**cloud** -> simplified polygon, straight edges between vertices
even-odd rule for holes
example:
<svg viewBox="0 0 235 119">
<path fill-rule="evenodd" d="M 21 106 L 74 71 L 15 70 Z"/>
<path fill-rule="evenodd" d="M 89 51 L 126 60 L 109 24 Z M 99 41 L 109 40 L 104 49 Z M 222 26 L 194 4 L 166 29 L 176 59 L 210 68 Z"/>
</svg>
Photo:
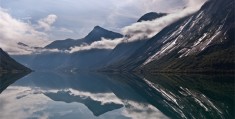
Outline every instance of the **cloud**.
<svg viewBox="0 0 235 119">
<path fill-rule="evenodd" d="M 23 22 L 23 21 L 16 19 L 11 16 L 6 9 L 4 9 L 0 8 L 0 47 L 6 51 L 11 54 L 27 54 L 31 52 L 20 48 L 17 44 L 18 42 L 22 42 L 26 44 L 30 44 L 32 46 L 41 46 L 45 45 L 49 43 L 49 40 L 47 34 L 43 32 L 41 32 L 35 29 L 32 24 Z"/>
<path fill-rule="evenodd" d="M 40 29 L 41 28 L 45 30 L 46 31 L 52 30 L 51 29 L 52 24 L 56 21 L 57 17 L 56 15 L 52 14 L 51 14 L 49 15 L 45 18 L 39 20 L 38 22 L 38 26 L 36 26 Z"/>
<path fill-rule="evenodd" d="M 15 18 L 20 19 L 26 17 L 33 17 L 29 20 L 33 23 L 37 22 L 39 19 L 52 13 L 57 15 L 59 18 L 54 26 L 58 28 L 63 27 L 70 29 L 74 31 L 74 33 L 70 33 L 57 31 L 55 29 L 51 29 L 52 32 L 49 33 L 50 38 L 54 40 L 70 38 L 77 39 L 82 37 L 86 35 L 93 27 L 97 25 L 102 26 L 111 30 L 119 32 L 121 28 L 137 21 L 140 16 L 148 12 L 156 11 L 161 12 L 167 12 L 176 11 L 179 7 L 183 5 L 183 0 L 146 0 L 129 0 L 104 0 L 100 1 L 94 0 L 85 0 L 81 1 L 77 0 L 39 0 L 35 1 L 29 0 L 1 0 L 0 6 L 4 8 L 10 9 L 10 14 Z"/>
<path fill-rule="evenodd" d="M 171 13 L 165 16 L 152 21 L 146 21 L 135 23 L 122 29 L 122 33 L 126 36 L 128 36 L 129 37 L 115 39 L 111 40 L 112 39 L 103 39 L 100 41 L 93 42 L 92 44 L 88 45 L 83 45 L 76 47 L 72 47 L 70 53 L 76 52 L 84 50 L 97 49 L 111 49 L 115 48 L 118 44 L 125 41 L 126 42 L 133 42 L 139 40 L 145 40 L 152 37 L 162 30 L 162 29 L 178 20 L 187 16 L 194 13 L 200 9 L 202 5 L 207 1 L 205 0 L 196 0 L 198 1 L 192 0 L 183 0 L 187 3 L 186 4 L 187 7 L 175 13 Z M 155 0 L 151 1 L 154 2 L 154 1 Z M 128 0 L 130 1 L 132 0 Z"/>
<path fill-rule="evenodd" d="M 140 16 L 145 14 L 149 12 L 154 12 L 152 11 L 160 12 L 169 13 L 177 11 L 180 6 L 184 5 L 184 1 L 182 0 L 148 0 L 148 2 L 145 1 L 147 0 L 124 0 L 118 1 L 112 0 L 113 6 L 112 10 L 111 11 L 106 20 L 106 22 L 104 26 L 107 28 L 109 28 L 112 30 L 120 31 L 120 28 L 124 27 L 128 25 L 137 21 L 140 17 Z"/>
<path fill-rule="evenodd" d="M 192 0 L 187 0 L 187 7 L 181 11 L 180 12 L 172 13 L 158 19 L 151 21 L 145 21 L 137 23 L 135 23 L 122 29 L 122 33 L 130 37 L 130 38 L 127 40 L 131 42 L 132 41 L 140 40 L 153 37 L 155 35 L 160 31 L 167 26 L 184 17 L 194 13 L 199 10 L 201 6 L 205 3 L 206 0 L 196 0 L 198 1 Z"/>
<path fill-rule="evenodd" d="M 72 53 L 80 51 L 95 49 L 114 49 L 117 45 L 123 41 L 123 38 L 119 38 L 111 40 L 112 39 L 106 39 L 102 38 L 102 40 L 94 42 L 90 44 L 87 44 L 75 47 L 70 48 L 71 50 L 67 52 Z"/>
</svg>

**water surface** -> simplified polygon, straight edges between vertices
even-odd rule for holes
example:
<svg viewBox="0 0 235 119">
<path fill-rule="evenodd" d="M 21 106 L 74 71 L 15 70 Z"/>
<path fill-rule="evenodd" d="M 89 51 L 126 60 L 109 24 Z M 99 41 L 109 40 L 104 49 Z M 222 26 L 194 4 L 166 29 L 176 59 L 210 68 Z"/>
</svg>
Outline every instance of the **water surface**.
<svg viewBox="0 0 235 119">
<path fill-rule="evenodd" d="M 0 118 L 3 119 L 7 118 L 12 119 L 80 119 L 165 119 L 172 118 L 176 119 L 187 118 L 195 118 L 222 119 L 220 118 L 230 119 L 234 117 L 234 75 L 166 75 L 144 76 L 139 76 L 128 74 L 109 74 L 87 73 L 66 73 L 44 72 L 34 72 L 24 77 L 19 74 L 6 74 L 1 76 L 0 83 Z"/>
</svg>

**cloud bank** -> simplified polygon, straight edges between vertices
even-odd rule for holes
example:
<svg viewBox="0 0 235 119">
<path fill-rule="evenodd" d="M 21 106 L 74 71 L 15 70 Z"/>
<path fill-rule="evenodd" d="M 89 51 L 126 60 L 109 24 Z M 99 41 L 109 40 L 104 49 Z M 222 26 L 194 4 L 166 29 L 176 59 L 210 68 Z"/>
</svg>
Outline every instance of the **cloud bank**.
<svg viewBox="0 0 235 119">
<path fill-rule="evenodd" d="M 113 39 L 106 39 L 102 38 L 102 40 L 94 42 L 88 45 L 88 44 L 83 45 L 75 47 L 72 47 L 70 51 L 68 51 L 66 52 L 72 53 L 80 51 L 95 49 L 112 49 L 116 47 L 117 45 L 123 41 L 123 38 L 119 38 L 115 39 L 111 40 Z"/>
<path fill-rule="evenodd" d="M 187 7 L 181 11 L 176 13 L 172 13 L 158 19 L 151 21 L 144 21 L 139 23 L 135 23 L 122 29 L 122 33 L 131 37 L 127 40 L 130 41 L 134 41 L 153 37 L 155 35 L 162 30 L 162 29 L 178 20 L 194 13 L 199 10 L 206 0 L 188 0 L 186 5 Z"/>
<path fill-rule="evenodd" d="M 198 1 L 192 0 L 185 0 L 186 4 L 186 7 L 180 11 L 175 13 L 172 13 L 152 21 L 146 21 L 135 23 L 122 29 L 122 34 L 124 34 L 124 36 L 128 36 L 129 37 L 114 39 L 113 40 L 107 39 L 103 39 L 100 41 L 93 42 L 92 44 L 88 45 L 84 45 L 76 47 L 72 47 L 70 53 L 76 52 L 84 50 L 97 49 L 113 49 L 119 44 L 122 42 L 133 42 L 139 40 L 144 40 L 152 37 L 162 30 L 162 29 L 178 20 L 194 13 L 197 12 L 206 1 L 207 0 L 196 0 Z"/>
<path fill-rule="evenodd" d="M 21 42 L 22 42 L 31 46 L 38 47 L 43 46 L 49 43 L 51 41 L 48 39 L 48 35 L 44 32 L 36 29 L 39 27 L 42 28 L 46 30 L 49 30 L 51 26 L 55 21 L 57 17 L 55 16 L 57 15 L 49 15 L 45 18 L 38 21 L 38 24 L 34 25 L 30 23 L 27 23 L 17 19 L 13 18 L 8 12 L 8 11 L 2 8 L 0 8 L 0 47 L 4 50 L 8 52 L 10 54 L 31 54 L 33 49 L 26 49 L 21 46 L 20 46 L 16 43 Z"/>
</svg>

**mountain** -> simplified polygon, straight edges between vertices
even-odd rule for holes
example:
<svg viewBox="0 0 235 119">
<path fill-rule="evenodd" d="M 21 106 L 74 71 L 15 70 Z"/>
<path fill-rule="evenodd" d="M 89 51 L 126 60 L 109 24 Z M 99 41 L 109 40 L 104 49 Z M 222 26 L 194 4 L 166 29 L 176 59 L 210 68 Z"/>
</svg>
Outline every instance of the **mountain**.
<svg viewBox="0 0 235 119">
<path fill-rule="evenodd" d="M 144 64 L 140 69 L 155 71 L 162 71 L 166 72 L 170 71 L 179 72 L 215 72 L 219 71 L 226 72 L 234 71 L 235 67 L 235 39 L 234 35 L 235 31 L 234 1 L 232 0 L 228 0 L 225 2 L 222 0 L 212 0 L 207 2 L 198 13 L 186 19 L 181 26 L 183 27 L 177 27 L 172 33 L 171 31 L 171 36 L 165 35 L 169 38 L 163 39 L 166 43 L 162 45 L 161 49 L 157 50 L 157 52 L 146 60 Z M 179 30 L 180 34 L 177 34 Z"/>
<path fill-rule="evenodd" d="M 8 72 L 6 73 L 11 72 L 30 72 L 31 70 L 24 66 L 20 64 L 13 59 L 5 52 L 0 48 L 0 73 L 4 72 Z"/>
<path fill-rule="evenodd" d="M 83 44 L 91 44 L 93 42 L 101 40 L 101 38 L 113 39 L 118 38 L 124 37 L 121 34 L 110 31 L 103 28 L 99 26 L 95 26 L 93 29 L 88 35 L 81 39 L 76 40 L 72 39 L 58 40 L 53 42 L 46 46 L 45 47 L 45 48 L 50 49 L 56 49 L 65 50 L 71 48 L 69 47 L 79 46 Z"/>
<path fill-rule="evenodd" d="M 158 13 L 154 12 L 150 12 L 146 14 L 141 17 L 137 22 L 146 21 L 150 21 L 164 16 L 168 14 L 164 13 Z"/>
<path fill-rule="evenodd" d="M 147 42 L 148 39 L 144 39 L 146 40 L 141 40 L 133 42 L 123 42 L 117 45 L 112 51 L 106 59 L 104 64 L 105 66 L 114 65 L 118 64 L 124 61 L 130 57 L 132 53 L 133 54 L 134 53 Z M 151 20 L 160 18 L 166 15 L 166 13 L 159 13 L 151 12 L 149 13 L 148 13 L 142 16 L 137 22 L 144 21 L 149 21 Z"/>
<path fill-rule="evenodd" d="M 202 7 L 198 12 L 194 14 L 179 20 L 163 29 L 163 30 L 150 39 L 141 47 L 133 53 L 127 58 L 118 63 L 114 63 L 104 68 L 104 70 L 109 71 L 126 71 L 167 72 L 227 72 L 234 71 L 235 67 L 235 41 L 234 34 L 235 30 L 234 13 L 234 0 L 210 0 L 202 6 Z"/>
</svg>

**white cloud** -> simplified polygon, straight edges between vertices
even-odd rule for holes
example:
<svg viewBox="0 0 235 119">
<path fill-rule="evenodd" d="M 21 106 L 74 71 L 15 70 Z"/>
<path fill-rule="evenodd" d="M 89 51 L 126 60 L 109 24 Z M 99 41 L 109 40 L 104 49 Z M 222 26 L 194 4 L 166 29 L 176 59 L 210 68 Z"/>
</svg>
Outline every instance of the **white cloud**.
<svg viewBox="0 0 235 119">
<path fill-rule="evenodd" d="M 184 17 L 194 13 L 199 10 L 201 6 L 205 3 L 206 0 L 196 0 L 198 1 L 192 0 L 187 0 L 187 7 L 181 11 L 180 12 L 172 13 L 158 19 L 151 21 L 146 21 L 135 23 L 122 29 L 123 34 L 124 34 L 130 37 L 128 40 L 129 41 L 141 40 L 143 39 L 150 38 L 157 34 L 160 31 L 167 26 L 180 19 Z"/>
<path fill-rule="evenodd" d="M 102 38 L 102 40 L 94 42 L 88 45 L 88 44 L 83 45 L 75 47 L 72 47 L 70 51 L 68 52 L 71 53 L 72 53 L 80 51 L 95 49 L 112 49 L 116 47 L 117 45 L 123 41 L 123 38 L 119 38 L 112 40 L 110 39 L 106 39 Z"/>
<path fill-rule="evenodd" d="M 141 16 L 149 12 L 155 12 L 153 11 L 167 13 L 171 13 L 179 10 L 179 7 L 182 7 L 184 4 L 183 0 L 148 0 L 146 3 L 146 0 L 120 0 L 122 1 L 111 0 L 113 8 L 112 9 L 106 20 L 106 22 L 104 26 L 109 28 L 112 30 L 114 30 L 119 31 L 120 29 L 128 24 L 130 24 L 136 22 L 140 17 Z"/>
<path fill-rule="evenodd" d="M 56 21 L 57 17 L 56 15 L 52 14 L 49 15 L 45 18 L 39 20 L 38 22 L 38 26 L 36 27 L 44 29 L 46 31 L 52 30 L 51 29 L 52 24 Z"/>
<path fill-rule="evenodd" d="M 8 12 L 6 9 L 0 8 L 0 47 L 4 50 L 8 52 L 10 54 L 28 54 L 32 53 L 35 49 L 32 49 L 24 47 L 19 46 L 17 43 L 20 42 L 27 44 L 31 46 L 37 47 L 41 47 L 46 45 L 51 41 L 48 39 L 48 35 L 44 32 L 38 31 L 32 24 L 27 22 L 27 23 L 22 21 L 18 19 L 13 18 Z M 55 20 L 55 15 L 49 15 L 46 19 L 40 20 L 51 25 Z"/>
<path fill-rule="evenodd" d="M 8 13 L 5 9 L 0 8 L 0 47 L 8 52 L 8 53 L 13 54 L 21 53 L 26 54 L 24 53 L 29 53 L 29 51 L 23 50 L 18 47 L 17 43 L 20 42 L 21 42 L 32 45 L 33 46 L 40 46 L 48 43 L 47 34 L 37 31 L 31 24 L 23 22 L 19 20 L 15 19 L 10 15 Z"/>
</svg>

